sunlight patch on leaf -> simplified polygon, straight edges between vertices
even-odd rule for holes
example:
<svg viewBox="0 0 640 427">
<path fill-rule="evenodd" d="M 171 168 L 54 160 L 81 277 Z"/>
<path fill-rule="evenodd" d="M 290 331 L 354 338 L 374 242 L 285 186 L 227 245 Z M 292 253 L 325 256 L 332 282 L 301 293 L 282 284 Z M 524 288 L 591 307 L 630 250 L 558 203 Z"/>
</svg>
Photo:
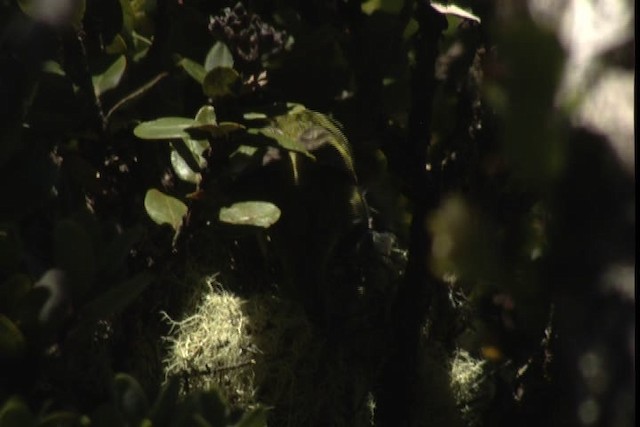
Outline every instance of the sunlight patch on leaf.
<svg viewBox="0 0 640 427">
<path fill-rule="evenodd" d="M 248 201 L 244 202 L 239 202 L 234 204 L 229 207 L 222 207 L 219 213 L 219 221 L 235 225 L 246 225 L 267 228 L 277 222 L 280 217 L 281 213 L 280 209 L 275 205 L 269 202 L 259 201 Z"/>
</svg>

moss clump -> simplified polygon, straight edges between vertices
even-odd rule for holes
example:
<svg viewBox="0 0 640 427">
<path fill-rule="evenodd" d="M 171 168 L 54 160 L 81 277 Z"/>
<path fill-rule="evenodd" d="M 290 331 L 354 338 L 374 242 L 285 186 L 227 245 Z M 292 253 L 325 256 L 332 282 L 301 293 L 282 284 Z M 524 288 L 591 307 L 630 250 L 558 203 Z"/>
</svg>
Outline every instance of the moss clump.
<svg viewBox="0 0 640 427">
<path fill-rule="evenodd" d="M 321 425 L 329 420 L 335 425 L 353 426 L 370 424 L 371 413 L 367 406 L 367 391 L 362 385 L 368 383 L 366 370 L 356 365 L 346 351 L 327 344 L 326 340 L 315 334 L 301 307 L 296 303 L 268 294 L 259 294 L 243 299 L 227 291 L 212 276 L 205 279 L 208 285 L 193 313 L 181 321 L 168 320 L 172 326 L 170 334 L 164 339 L 170 344 L 165 363 L 165 375 L 176 375 L 185 379 L 184 390 L 217 388 L 231 404 L 245 409 L 260 404 L 272 407 L 269 424 L 281 426 Z"/>
<path fill-rule="evenodd" d="M 480 425 L 483 409 L 483 403 L 486 403 L 488 395 L 490 394 L 490 383 L 486 371 L 486 361 L 473 358 L 466 350 L 458 349 L 451 358 L 450 375 L 450 384 L 453 396 L 456 402 L 458 408 L 463 418 L 469 426 Z"/>
</svg>

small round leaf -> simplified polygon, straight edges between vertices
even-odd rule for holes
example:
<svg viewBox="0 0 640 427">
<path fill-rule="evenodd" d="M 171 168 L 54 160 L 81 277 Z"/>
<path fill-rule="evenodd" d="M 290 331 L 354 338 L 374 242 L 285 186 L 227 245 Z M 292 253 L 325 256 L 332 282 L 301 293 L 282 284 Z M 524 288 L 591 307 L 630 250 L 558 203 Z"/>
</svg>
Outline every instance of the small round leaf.
<svg viewBox="0 0 640 427">
<path fill-rule="evenodd" d="M 177 233 L 180 230 L 184 216 L 186 215 L 188 210 L 186 205 L 179 200 L 163 193 L 156 189 L 149 189 L 146 194 L 144 204 L 146 210 L 151 219 L 159 225 L 168 224 L 172 226 Z"/>
</svg>

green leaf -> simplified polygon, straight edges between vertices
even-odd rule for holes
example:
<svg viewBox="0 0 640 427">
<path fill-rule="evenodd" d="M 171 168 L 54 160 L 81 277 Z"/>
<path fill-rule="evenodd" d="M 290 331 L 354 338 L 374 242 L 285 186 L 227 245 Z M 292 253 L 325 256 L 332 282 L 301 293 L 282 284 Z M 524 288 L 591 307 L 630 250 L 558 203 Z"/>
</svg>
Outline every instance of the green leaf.
<svg viewBox="0 0 640 427">
<path fill-rule="evenodd" d="M 268 411 L 264 408 L 257 408 L 253 410 L 245 413 L 242 417 L 233 427 L 263 427 L 267 426 L 267 417 Z"/>
<path fill-rule="evenodd" d="M 200 64 L 188 58 L 182 58 L 177 64 L 184 69 L 190 76 L 200 84 L 203 84 L 207 72 L 204 67 Z"/>
<path fill-rule="evenodd" d="M 217 119 L 214 107 L 210 105 L 206 105 L 201 107 L 197 113 L 195 117 L 196 122 L 200 124 L 207 125 L 217 125 Z"/>
<path fill-rule="evenodd" d="M 149 404 L 146 396 L 142 388 L 136 379 L 129 375 L 123 373 L 119 373 L 115 376 L 113 389 L 115 397 L 115 404 L 126 420 L 128 425 L 139 425 L 146 415 L 149 409 Z"/>
<path fill-rule="evenodd" d="M 172 149 L 170 156 L 171 165 L 178 178 L 184 181 L 189 182 L 195 184 L 199 184 L 203 178 L 199 172 L 195 172 L 187 163 L 183 157 L 179 154 L 177 150 Z"/>
<path fill-rule="evenodd" d="M 51 60 L 48 60 L 43 63 L 42 67 L 42 71 L 46 73 L 49 73 L 64 77 L 66 74 L 59 63 L 55 61 Z"/>
<path fill-rule="evenodd" d="M 141 123 L 134 129 L 134 133 L 138 138 L 150 140 L 172 139 L 183 138 L 189 138 L 189 134 L 184 130 L 198 123 L 194 119 L 179 117 L 164 117 L 155 120 Z"/>
<path fill-rule="evenodd" d="M 222 208 L 219 213 L 219 221 L 235 225 L 246 225 L 267 228 L 277 222 L 280 217 L 281 213 L 280 209 L 275 205 L 269 202 L 259 201 L 247 201 L 235 203 L 229 207 Z"/>
<path fill-rule="evenodd" d="M 217 67 L 210 70 L 206 75 L 203 82 L 203 91 L 206 96 L 214 99 L 228 96 L 234 94 L 234 88 L 240 81 L 240 76 L 233 68 L 223 67 Z"/>
<path fill-rule="evenodd" d="M 126 57 L 122 54 L 106 71 L 101 74 L 92 76 L 92 81 L 94 88 L 95 95 L 99 97 L 100 96 L 107 91 L 117 87 L 123 75 L 126 68 Z"/>
<path fill-rule="evenodd" d="M 19 358 L 24 353 L 26 346 L 26 342 L 24 336 L 18 327 L 8 318 L 4 315 L 0 313 L 0 360 L 15 359 Z"/>
<path fill-rule="evenodd" d="M 34 417 L 25 403 L 19 397 L 10 397 L 3 405 L 0 409 L 0 427 L 28 427 L 34 425 Z"/>
<path fill-rule="evenodd" d="M 234 64 L 233 56 L 231 52 L 225 43 L 218 41 L 212 47 L 209 51 L 205 59 L 204 68 L 207 72 L 219 67 L 222 68 L 233 68 Z"/>
<path fill-rule="evenodd" d="M 145 209 L 152 220 L 160 225 L 165 224 L 170 224 L 177 234 L 181 228 L 183 219 L 188 210 L 186 205 L 178 199 L 167 195 L 156 189 L 151 189 L 147 191 L 144 202 Z"/>
<path fill-rule="evenodd" d="M 249 134 L 262 135 L 276 141 L 279 146 L 287 150 L 302 153 L 312 159 L 316 159 L 296 138 L 289 135 L 282 131 L 279 127 L 269 126 L 261 129 L 248 129 Z"/>
<path fill-rule="evenodd" d="M 96 320 L 111 316 L 120 312 L 141 294 L 152 281 L 154 277 L 149 273 L 143 272 L 111 288 L 95 299 L 84 306 L 82 313 L 87 319 Z"/>
<path fill-rule="evenodd" d="M 243 114 L 243 118 L 246 120 L 265 120 L 269 117 L 266 114 L 258 112 L 249 112 Z"/>
</svg>

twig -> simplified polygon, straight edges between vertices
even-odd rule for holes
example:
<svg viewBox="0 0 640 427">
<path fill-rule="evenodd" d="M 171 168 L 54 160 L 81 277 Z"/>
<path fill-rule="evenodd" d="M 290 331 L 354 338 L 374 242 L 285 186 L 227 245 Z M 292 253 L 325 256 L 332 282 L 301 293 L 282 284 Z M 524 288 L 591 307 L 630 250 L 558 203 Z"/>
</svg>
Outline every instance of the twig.
<svg viewBox="0 0 640 427">
<path fill-rule="evenodd" d="M 104 119 L 105 127 L 106 128 L 109 120 L 112 115 L 118 110 L 127 104 L 131 102 L 145 94 L 163 79 L 169 75 L 169 73 L 165 71 L 157 75 L 137 89 L 132 92 L 121 99 L 109 110 Z"/>
</svg>

